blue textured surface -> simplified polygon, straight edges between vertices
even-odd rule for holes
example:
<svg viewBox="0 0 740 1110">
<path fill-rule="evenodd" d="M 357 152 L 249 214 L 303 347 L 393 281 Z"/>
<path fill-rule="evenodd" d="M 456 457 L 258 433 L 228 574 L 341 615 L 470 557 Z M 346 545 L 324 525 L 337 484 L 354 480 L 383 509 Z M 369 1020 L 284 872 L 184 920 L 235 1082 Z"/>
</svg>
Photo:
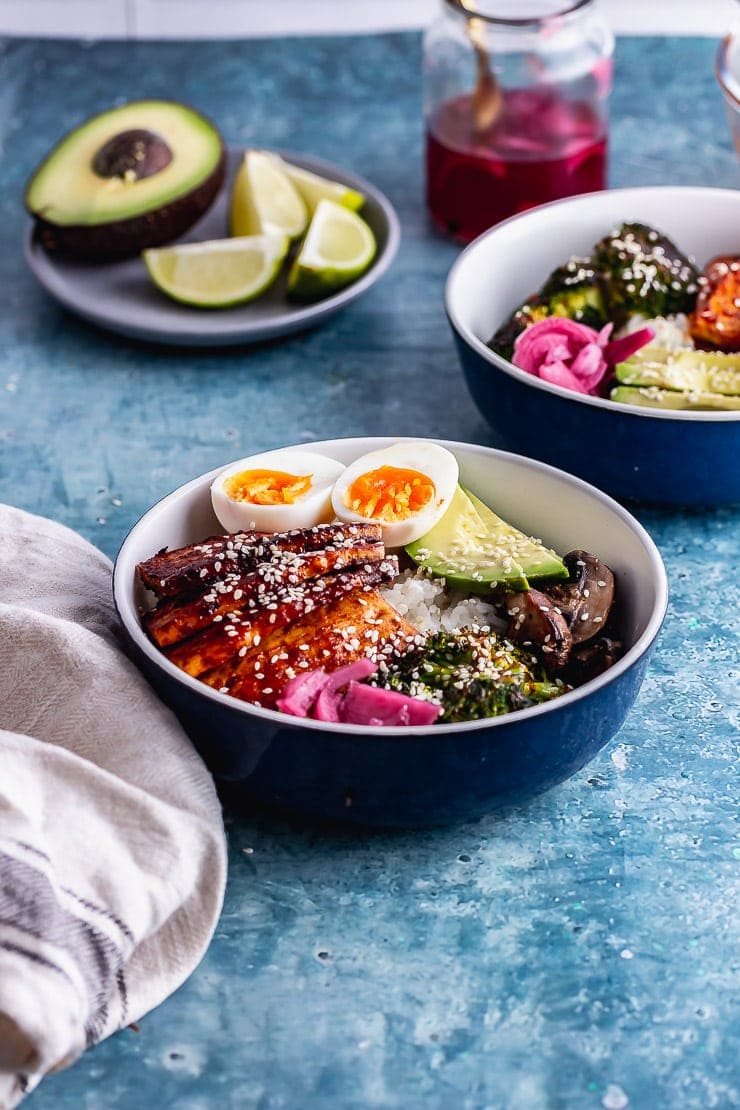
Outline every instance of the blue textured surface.
<svg viewBox="0 0 740 1110">
<path fill-rule="evenodd" d="M 162 1106 L 322 1110 L 329 1107 L 478 1108 L 730 1108 L 738 1105 L 737 794 L 739 513 L 643 510 L 637 514 L 661 547 L 673 589 L 669 614 L 640 697 L 616 740 L 584 772 L 523 809 L 444 831 L 370 837 L 327 831 L 227 809 L 232 864 L 224 914 L 202 966 L 182 989 L 133 1031 L 119 1034 L 43 1085 L 27 1102 L 37 1109 Z M 458 249 L 431 234 L 422 208 L 419 36 L 402 34 L 371 38 L 171 45 L 5 43 L 0 56 L 0 499 L 63 520 L 113 555 L 128 528 L 154 500 L 189 477 L 249 451 L 321 436 L 397 433 L 493 442 L 465 389 L 442 308 L 443 280 Z M 126 343 L 79 323 L 46 299 L 23 267 L 19 194 L 30 170 L 62 130 L 115 100 L 145 95 L 186 98 L 218 120 L 228 141 L 303 149 L 366 175 L 388 194 L 401 215 L 405 239 L 393 269 L 368 295 L 318 331 L 254 350 L 173 352 Z M 711 71 L 713 42 L 688 39 L 619 41 L 612 131 L 611 184 L 694 183 L 738 186 L 738 171 Z"/>
</svg>

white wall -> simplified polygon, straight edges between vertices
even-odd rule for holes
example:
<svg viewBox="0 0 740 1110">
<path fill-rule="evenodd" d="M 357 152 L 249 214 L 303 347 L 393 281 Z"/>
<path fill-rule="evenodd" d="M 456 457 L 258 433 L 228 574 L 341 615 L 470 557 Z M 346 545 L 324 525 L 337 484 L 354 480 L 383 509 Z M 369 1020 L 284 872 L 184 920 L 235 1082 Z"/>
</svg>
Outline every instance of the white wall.
<svg viewBox="0 0 740 1110">
<path fill-rule="evenodd" d="M 347 33 L 423 27 L 436 14 L 440 0 L 0 0 L 0 34 L 73 37 L 150 38 L 213 38 L 322 33 Z M 722 35 L 740 16 L 740 0 L 600 0 L 616 33 Z"/>
</svg>

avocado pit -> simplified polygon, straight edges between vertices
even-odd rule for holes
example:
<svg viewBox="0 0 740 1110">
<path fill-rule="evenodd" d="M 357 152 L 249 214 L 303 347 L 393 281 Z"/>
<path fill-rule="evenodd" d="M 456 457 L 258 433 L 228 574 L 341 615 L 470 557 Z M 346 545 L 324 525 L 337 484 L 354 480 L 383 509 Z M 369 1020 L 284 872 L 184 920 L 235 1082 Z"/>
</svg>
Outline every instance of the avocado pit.
<svg viewBox="0 0 740 1110">
<path fill-rule="evenodd" d="M 124 181 L 134 182 L 156 175 L 173 162 L 173 153 L 164 138 L 153 131 L 142 129 L 129 129 L 113 136 L 98 150 L 93 160 L 93 171 L 102 178 L 117 177 Z"/>
</svg>

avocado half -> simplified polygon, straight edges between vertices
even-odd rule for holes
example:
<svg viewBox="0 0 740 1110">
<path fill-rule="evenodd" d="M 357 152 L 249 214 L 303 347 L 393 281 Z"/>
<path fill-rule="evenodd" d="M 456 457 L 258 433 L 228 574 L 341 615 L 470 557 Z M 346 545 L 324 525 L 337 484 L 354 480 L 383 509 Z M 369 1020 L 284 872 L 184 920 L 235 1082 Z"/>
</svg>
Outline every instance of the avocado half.
<svg viewBox="0 0 740 1110">
<path fill-rule="evenodd" d="M 36 222 L 37 235 L 48 251 L 63 252 L 101 261 L 140 254 L 143 249 L 159 246 L 180 236 L 210 207 L 224 181 L 226 162 L 225 147 L 220 133 L 207 118 L 186 105 L 169 101 L 144 100 L 131 102 L 92 117 L 62 138 L 35 171 L 25 189 L 24 204 Z"/>
</svg>

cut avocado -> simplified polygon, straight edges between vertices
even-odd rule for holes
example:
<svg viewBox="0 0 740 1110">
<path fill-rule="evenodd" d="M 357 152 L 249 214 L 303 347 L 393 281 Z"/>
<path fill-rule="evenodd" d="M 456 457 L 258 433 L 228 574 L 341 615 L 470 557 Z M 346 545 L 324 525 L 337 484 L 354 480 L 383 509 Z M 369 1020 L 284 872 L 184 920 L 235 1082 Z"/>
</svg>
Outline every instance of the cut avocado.
<svg viewBox="0 0 740 1110">
<path fill-rule="evenodd" d="M 569 572 L 562 559 L 552 550 L 546 547 L 538 540 L 526 535 L 504 521 L 470 491 L 464 490 L 491 534 L 500 538 L 501 542 L 510 545 L 529 582 L 565 579 L 569 578 Z"/>
<path fill-rule="evenodd" d="M 620 403 L 665 410 L 708 411 L 740 411 L 740 396 L 731 396 L 718 393 L 685 391 L 662 389 L 656 386 L 619 386 L 612 389 L 609 399 Z"/>
<path fill-rule="evenodd" d="M 476 593 L 488 593 L 496 584 L 502 584 L 513 590 L 523 590 L 529 587 L 526 567 L 530 565 L 536 577 L 568 578 L 567 569 L 555 554 L 502 520 L 478 499 L 458 485 L 448 510 L 438 524 L 425 535 L 407 547 L 406 551 L 414 561 L 458 588 Z"/>
<path fill-rule="evenodd" d="M 656 347 L 647 346 L 614 368 L 617 380 L 621 385 L 632 386 L 655 387 L 659 389 L 687 391 L 695 394 L 714 393 L 732 396 L 740 395 L 740 354 L 735 355 L 722 352 L 694 350 L 671 351 Z"/>
<path fill-rule="evenodd" d="M 95 116 L 65 135 L 31 176 L 25 191 L 25 207 L 35 217 L 38 235 L 46 248 L 100 260 L 138 255 L 143 249 L 161 245 L 183 234 L 209 207 L 223 183 L 225 171 L 225 148 L 220 134 L 210 121 L 186 105 L 168 101 L 135 101 Z"/>
</svg>

